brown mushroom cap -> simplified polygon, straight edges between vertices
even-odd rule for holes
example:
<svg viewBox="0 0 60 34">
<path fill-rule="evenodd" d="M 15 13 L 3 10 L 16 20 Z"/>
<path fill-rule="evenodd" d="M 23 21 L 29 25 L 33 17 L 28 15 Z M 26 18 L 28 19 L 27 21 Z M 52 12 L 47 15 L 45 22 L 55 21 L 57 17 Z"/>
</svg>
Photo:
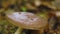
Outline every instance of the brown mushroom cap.
<svg viewBox="0 0 60 34">
<path fill-rule="evenodd" d="M 6 15 L 8 20 L 9 21 L 13 24 L 17 26 L 21 27 L 25 29 L 29 29 L 38 30 L 42 27 L 45 27 L 47 24 L 47 20 L 46 20 L 41 17 L 39 17 L 32 13 L 26 12 L 13 12 L 15 13 L 10 13 Z"/>
</svg>

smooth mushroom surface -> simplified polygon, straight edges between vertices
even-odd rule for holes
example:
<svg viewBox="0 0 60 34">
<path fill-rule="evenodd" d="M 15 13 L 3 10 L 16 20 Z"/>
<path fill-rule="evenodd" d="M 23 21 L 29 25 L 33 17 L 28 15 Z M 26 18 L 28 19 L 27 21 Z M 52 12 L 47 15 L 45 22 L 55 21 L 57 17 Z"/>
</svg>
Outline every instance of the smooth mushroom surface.
<svg viewBox="0 0 60 34">
<path fill-rule="evenodd" d="M 21 27 L 25 29 L 26 29 L 39 30 L 41 28 L 46 26 L 47 24 L 47 20 L 34 14 L 33 13 L 25 12 L 12 12 L 14 13 L 10 13 L 6 15 L 8 20 L 9 21 L 13 24 L 19 27 Z"/>
</svg>

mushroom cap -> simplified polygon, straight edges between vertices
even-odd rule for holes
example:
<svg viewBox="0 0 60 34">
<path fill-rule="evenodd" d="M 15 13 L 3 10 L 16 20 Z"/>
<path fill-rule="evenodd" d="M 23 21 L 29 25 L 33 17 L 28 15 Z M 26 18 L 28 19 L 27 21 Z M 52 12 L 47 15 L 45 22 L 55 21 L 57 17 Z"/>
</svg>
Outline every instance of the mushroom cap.
<svg viewBox="0 0 60 34">
<path fill-rule="evenodd" d="M 8 21 L 11 21 L 9 22 L 19 27 L 26 29 L 39 30 L 41 28 L 46 26 L 47 24 L 47 20 L 41 17 L 39 17 L 36 15 L 32 13 L 26 12 L 15 12 L 7 14 L 6 14 Z"/>
</svg>

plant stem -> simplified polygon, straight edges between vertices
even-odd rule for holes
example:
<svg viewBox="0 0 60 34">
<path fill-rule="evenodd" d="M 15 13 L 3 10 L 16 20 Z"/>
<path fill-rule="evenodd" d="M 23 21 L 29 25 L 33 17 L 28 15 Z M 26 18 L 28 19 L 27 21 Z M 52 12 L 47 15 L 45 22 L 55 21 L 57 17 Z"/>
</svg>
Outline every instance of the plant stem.
<svg viewBox="0 0 60 34">
<path fill-rule="evenodd" d="M 23 29 L 19 27 L 15 33 L 16 34 L 21 34 Z"/>
</svg>

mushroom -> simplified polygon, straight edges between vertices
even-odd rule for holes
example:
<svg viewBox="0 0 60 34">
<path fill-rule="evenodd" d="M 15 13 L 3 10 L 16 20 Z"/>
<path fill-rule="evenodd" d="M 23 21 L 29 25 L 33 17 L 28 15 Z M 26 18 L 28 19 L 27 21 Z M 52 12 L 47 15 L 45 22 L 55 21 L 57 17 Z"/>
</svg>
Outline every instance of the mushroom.
<svg viewBox="0 0 60 34">
<path fill-rule="evenodd" d="M 58 11 L 57 13 L 56 11 L 56 16 L 59 17 L 60 17 L 60 11 Z"/>
<path fill-rule="evenodd" d="M 47 25 L 48 24 L 47 19 L 45 19 L 36 15 L 32 13 L 26 12 L 11 12 L 13 13 L 6 14 L 7 20 L 11 23 L 19 27 L 17 31 L 14 33 L 17 34 L 21 33 L 22 29 L 28 29 L 35 30 L 39 30 L 39 31 L 44 32 L 40 30 L 45 30 L 44 29 Z M 42 34 L 40 32 L 38 33 Z M 21 31 L 20 32 L 20 30 L 21 30 Z"/>
<path fill-rule="evenodd" d="M 51 12 L 53 16 L 54 14 L 56 17 L 60 17 L 60 11 L 54 11 L 56 12 Z"/>
<path fill-rule="evenodd" d="M 60 11 L 57 11 L 56 10 L 55 15 L 59 21 L 60 19 Z"/>
<path fill-rule="evenodd" d="M 41 1 L 39 0 L 34 0 L 34 5 L 37 7 L 41 5 Z"/>
</svg>

